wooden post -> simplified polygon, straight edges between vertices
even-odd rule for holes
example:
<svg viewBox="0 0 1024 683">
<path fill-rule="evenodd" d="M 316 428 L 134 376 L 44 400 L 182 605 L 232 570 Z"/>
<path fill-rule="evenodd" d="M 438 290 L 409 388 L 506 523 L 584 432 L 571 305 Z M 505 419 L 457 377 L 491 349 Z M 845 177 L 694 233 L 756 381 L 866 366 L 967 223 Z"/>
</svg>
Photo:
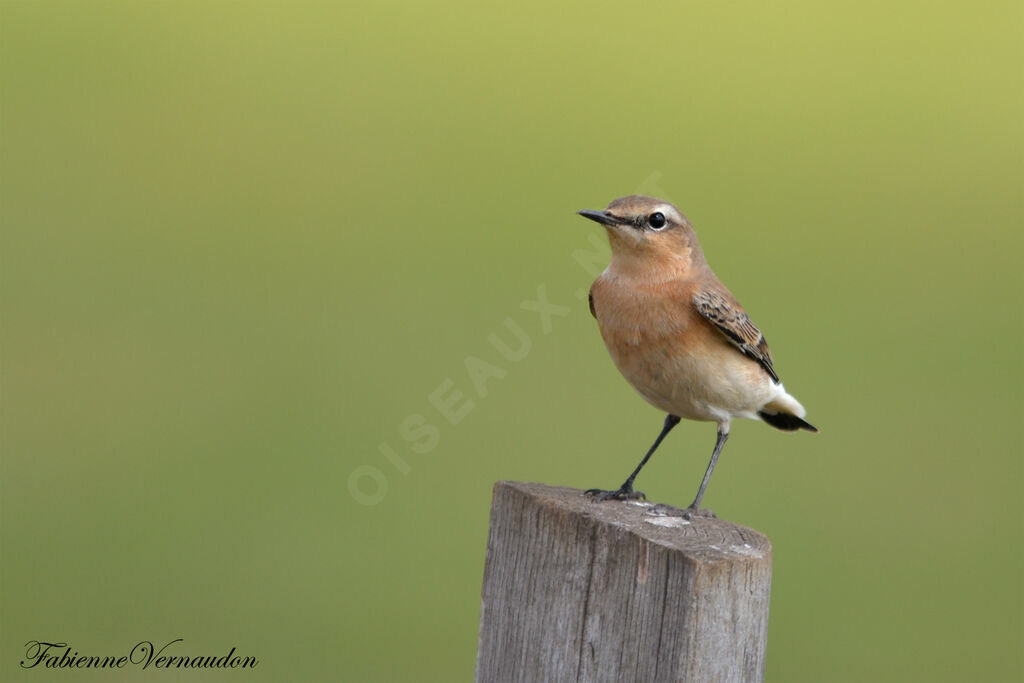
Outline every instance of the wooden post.
<svg viewBox="0 0 1024 683">
<path fill-rule="evenodd" d="M 769 540 L 761 533 L 717 519 L 650 515 L 651 504 L 635 502 L 593 502 L 574 489 L 515 482 L 498 482 L 494 487 L 484 579 L 476 670 L 476 683 L 516 681 L 639 681 L 746 682 L 763 680 L 768 618 L 772 552 Z"/>
</svg>

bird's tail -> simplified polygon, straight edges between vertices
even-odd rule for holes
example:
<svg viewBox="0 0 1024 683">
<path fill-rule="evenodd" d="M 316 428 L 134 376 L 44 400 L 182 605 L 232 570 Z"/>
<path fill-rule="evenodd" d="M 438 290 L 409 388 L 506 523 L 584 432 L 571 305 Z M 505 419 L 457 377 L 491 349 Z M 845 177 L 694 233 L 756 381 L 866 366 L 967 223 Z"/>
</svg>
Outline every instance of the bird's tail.
<svg viewBox="0 0 1024 683">
<path fill-rule="evenodd" d="M 779 392 L 777 396 L 760 410 L 758 414 L 766 423 L 781 430 L 790 431 L 802 429 L 812 432 L 818 432 L 817 428 L 804 420 L 807 411 L 795 398 L 788 394 L 780 383 L 778 386 Z"/>
</svg>

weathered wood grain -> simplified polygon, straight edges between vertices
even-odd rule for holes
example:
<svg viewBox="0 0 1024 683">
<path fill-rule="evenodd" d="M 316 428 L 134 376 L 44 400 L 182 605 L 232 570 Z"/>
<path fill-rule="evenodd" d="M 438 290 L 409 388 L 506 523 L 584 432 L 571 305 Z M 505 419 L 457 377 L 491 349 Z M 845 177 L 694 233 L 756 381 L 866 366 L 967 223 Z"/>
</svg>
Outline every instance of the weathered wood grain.
<svg viewBox="0 0 1024 683">
<path fill-rule="evenodd" d="M 772 551 L 769 539 L 755 531 L 714 518 L 685 519 L 650 515 L 650 504 L 590 501 L 579 490 L 516 482 L 498 482 L 494 488 L 484 577 L 476 673 L 476 682 L 639 681 L 745 682 L 763 680 L 770 591 Z"/>
</svg>

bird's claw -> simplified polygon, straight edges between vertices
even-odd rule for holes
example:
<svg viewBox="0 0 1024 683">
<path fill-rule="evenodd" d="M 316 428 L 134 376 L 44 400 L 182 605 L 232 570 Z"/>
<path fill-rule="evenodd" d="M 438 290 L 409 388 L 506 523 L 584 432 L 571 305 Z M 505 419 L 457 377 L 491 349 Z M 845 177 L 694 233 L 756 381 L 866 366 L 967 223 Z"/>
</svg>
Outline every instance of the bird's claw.
<svg viewBox="0 0 1024 683">
<path fill-rule="evenodd" d="M 644 492 L 634 490 L 630 487 L 623 486 L 616 490 L 589 489 L 583 493 L 597 502 L 601 502 L 609 500 L 618 500 L 622 501 L 633 500 L 646 500 Z"/>
</svg>

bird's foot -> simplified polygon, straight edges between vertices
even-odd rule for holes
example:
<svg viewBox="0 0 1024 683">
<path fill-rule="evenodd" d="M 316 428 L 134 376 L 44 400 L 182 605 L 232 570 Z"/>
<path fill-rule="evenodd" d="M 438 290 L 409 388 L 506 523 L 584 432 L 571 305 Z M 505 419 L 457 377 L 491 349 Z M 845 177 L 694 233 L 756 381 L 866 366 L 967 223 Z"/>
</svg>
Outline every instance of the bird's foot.
<svg viewBox="0 0 1024 683">
<path fill-rule="evenodd" d="M 645 500 L 645 496 L 644 492 L 634 490 L 631 484 L 624 484 L 617 490 L 589 489 L 583 494 L 592 498 L 597 502 L 601 502 L 609 500 L 619 500 L 623 501 L 632 500 Z"/>
</svg>

